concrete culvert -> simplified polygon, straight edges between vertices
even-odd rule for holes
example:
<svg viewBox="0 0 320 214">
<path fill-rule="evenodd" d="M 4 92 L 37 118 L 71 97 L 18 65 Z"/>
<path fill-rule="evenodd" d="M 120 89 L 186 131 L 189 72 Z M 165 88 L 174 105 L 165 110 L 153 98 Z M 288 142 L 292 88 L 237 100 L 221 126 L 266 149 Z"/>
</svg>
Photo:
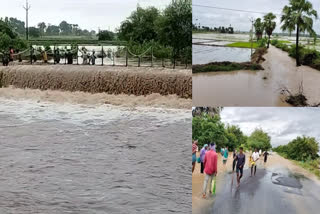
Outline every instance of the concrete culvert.
<svg viewBox="0 0 320 214">
<path fill-rule="evenodd" d="M 157 93 L 164 95 L 175 94 L 182 98 L 192 98 L 192 74 L 191 70 L 185 70 L 144 67 L 115 67 L 83 66 L 53 65 L 48 65 L 44 66 L 38 65 L 22 65 L 20 66 L 12 66 L 0 68 L 0 85 L 7 87 L 11 85 L 18 88 L 26 88 L 46 90 L 50 89 L 53 90 L 80 91 L 94 93 L 99 93 L 103 92 L 111 94 L 148 95 L 153 93 Z"/>
</svg>

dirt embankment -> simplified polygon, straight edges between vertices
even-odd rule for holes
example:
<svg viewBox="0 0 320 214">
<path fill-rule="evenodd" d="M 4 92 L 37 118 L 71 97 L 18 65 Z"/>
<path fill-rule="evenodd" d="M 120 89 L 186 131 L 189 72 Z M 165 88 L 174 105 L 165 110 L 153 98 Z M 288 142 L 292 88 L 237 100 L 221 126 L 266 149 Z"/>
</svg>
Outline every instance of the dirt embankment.
<svg viewBox="0 0 320 214">
<path fill-rule="evenodd" d="M 48 65 L 44 66 L 32 65 L 24 65 L 20 66 L 0 67 L 0 86 L 7 87 L 11 85 L 18 88 L 25 88 L 47 90 L 79 91 L 93 93 L 123 94 L 140 96 L 141 95 L 159 94 L 164 95 L 176 95 L 181 98 L 192 98 L 192 75 L 190 70 L 178 70 L 159 68 L 115 67 L 81 66 L 57 65 Z"/>
</svg>

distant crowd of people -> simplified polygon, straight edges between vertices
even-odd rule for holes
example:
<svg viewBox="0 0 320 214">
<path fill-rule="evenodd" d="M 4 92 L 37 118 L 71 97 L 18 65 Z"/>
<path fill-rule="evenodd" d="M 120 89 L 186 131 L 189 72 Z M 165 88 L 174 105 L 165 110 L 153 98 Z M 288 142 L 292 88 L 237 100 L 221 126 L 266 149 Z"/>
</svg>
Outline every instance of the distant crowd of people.
<svg viewBox="0 0 320 214">
<path fill-rule="evenodd" d="M 209 193 L 212 194 L 212 181 L 217 174 L 218 168 L 218 155 L 216 151 L 216 147 L 215 143 L 206 144 L 201 148 L 200 152 L 200 156 L 197 158 L 196 154 L 198 150 L 198 141 L 193 141 L 192 146 L 192 174 L 194 171 L 196 162 L 200 163 L 201 165 L 200 169 L 200 173 L 204 173 L 205 177 L 204 176 L 203 191 L 203 198 L 206 198 L 208 182 L 209 182 Z M 240 181 L 243 176 L 243 171 L 246 161 L 246 156 L 243 150 L 243 147 L 240 147 L 238 153 L 237 150 L 233 150 L 232 172 L 236 171 L 237 177 L 237 187 L 241 186 L 240 185 Z M 262 155 L 262 151 L 260 148 L 259 153 L 257 147 L 249 158 L 249 168 L 251 168 L 251 173 L 250 177 L 255 176 L 257 169 L 257 162 L 260 158 L 260 156 L 264 155 L 264 163 L 266 163 L 269 154 L 266 150 Z M 220 149 L 220 153 L 222 157 L 222 162 L 224 167 L 226 165 L 228 158 L 229 151 L 227 147 Z"/>
<path fill-rule="evenodd" d="M 14 56 L 16 55 L 18 59 L 19 62 L 22 62 L 22 58 L 21 54 L 19 50 L 14 50 L 13 48 L 9 48 L 9 51 L 2 52 L 0 53 L 3 66 L 8 66 L 10 62 L 14 62 Z M 93 49 L 92 54 L 88 53 L 87 50 L 83 49 L 82 50 L 78 50 L 82 53 L 83 62 L 81 63 L 84 65 L 95 65 L 95 62 L 97 57 L 94 50 Z M 66 60 L 66 64 L 73 64 L 74 54 L 71 50 L 67 50 L 64 54 L 64 56 Z M 57 48 L 56 50 L 55 48 L 53 55 L 53 59 L 55 64 L 59 64 L 63 55 L 60 52 L 59 48 Z M 46 50 L 41 50 L 41 55 L 43 63 L 48 63 L 48 54 Z M 33 49 L 30 54 L 32 62 L 36 62 L 37 58 L 35 54 Z"/>
</svg>

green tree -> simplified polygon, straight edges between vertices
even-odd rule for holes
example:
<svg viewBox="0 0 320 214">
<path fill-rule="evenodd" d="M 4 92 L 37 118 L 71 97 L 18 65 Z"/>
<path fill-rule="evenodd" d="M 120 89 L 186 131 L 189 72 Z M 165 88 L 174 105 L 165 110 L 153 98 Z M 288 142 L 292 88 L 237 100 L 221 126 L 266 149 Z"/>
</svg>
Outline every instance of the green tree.
<svg viewBox="0 0 320 214">
<path fill-rule="evenodd" d="M 288 30 L 290 32 L 296 29 L 296 65 L 299 66 L 301 65 L 300 61 L 299 40 L 299 35 L 301 32 L 305 32 L 307 31 L 310 35 L 315 36 L 317 35 L 313 29 L 313 19 L 311 18 L 317 18 L 318 16 L 317 12 L 313 8 L 312 4 L 308 1 L 306 0 L 289 0 L 289 5 L 291 6 L 286 6 L 283 8 L 281 20 L 282 25 L 281 28 L 284 31 Z"/>
<path fill-rule="evenodd" d="M 157 8 L 153 7 L 151 7 L 144 9 L 138 6 L 136 11 L 135 11 L 123 22 L 122 23 L 119 30 L 118 31 L 118 35 L 121 40 L 129 41 L 131 40 L 137 42 L 141 44 L 145 42 L 146 41 L 157 40 L 156 22 L 160 16 L 160 13 Z"/>
<path fill-rule="evenodd" d="M 275 151 L 284 155 L 288 158 L 291 159 L 301 161 L 313 160 L 317 158 L 318 158 L 319 149 L 318 142 L 314 139 L 316 138 L 303 136 L 302 137 L 298 137 L 290 142 L 286 145 L 282 145 L 275 148 L 274 151 Z"/>
<path fill-rule="evenodd" d="M 270 136 L 261 129 L 255 129 L 255 130 L 249 137 L 247 141 L 247 144 L 250 149 L 255 149 L 255 148 L 264 150 L 265 151 L 270 149 L 271 148 L 272 148 L 270 141 L 271 140 Z"/>
<path fill-rule="evenodd" d="M 158 25 L 159 38 L 162 44 L 170 46 L 173 48 L 173 55 L 175 60 L 178 57 L 183 49 L 191 47 L 192 41 L 192 9 L 190 0 L 176 0 L 165 9 L 164 14 L 159 20 L 157 25 Z"/>
<path fill-rule="evenodd" d="M 38 24 L 38 26 L 40 33 L 41 36 L 44 36 L 45 32 L 46 24 L 43 22 L 42 22 Z"/>
<path fill-rule="evenodd" d="M 55 25 L 51 25 L 49 23 L 46 31 L 46 34 L 52 36 L 61 34 L 60 33 L 60 27 Z"/>
<path fill-rule="evenodd" d="M 63 35 L 68 35 L 72 34 L 72 25 L 66 22 L 67 21 L 62 21 L 59 25 L 61 32 Z"/>
<path fill-rule="evenodd" d="M 261 18 L 257 18 L 255 21 L 254 26 L 255 30 L 255 34 L 257 39 L 258 40 L 262 39 L 263 32 L 264 30 L 264 26 L 262 20 L 261 22 Z"/>
<path fill-rule="evenodd" d="M 114 33 L 110 31 L 106 30 L 102 30 L 104 31 L 100 31 L 98 34 L 98 40 L 103 40 L 110 41 L 114 40 Z"/>
<path fill-rule="evenodd" d="M 270 38 L 276 26 L 276 22 L 272 20 L 276 19 L 276 17 L 273 13 L 269 13 L 264 16 L 264 29 L 265 29 L 267 36 L 268 34 L 268 39 L 267 48 L 269 48 L 270 40 Z"/>
<path fill-rule="evenodd" d="M 29 27 L 29 33 L 30 37 L 34 37 L 35 38 L 40 37 L 40 30 L 38 28 L 34 27 Z"/>
<path fill-rule="evenodd" d="M 239 148 L 241 145 L 246 143 L 246 137 L 238 126 L 232 125 L 227 125 L 226 130 L 226 136 L 228 140 L 227 145 L 228 146 L 230 150 L 232 150 L 236 148 Z"/>
<path fill-rule="evenodd" d="M 192 124 L 192 138 L 198 140 L 199 142 L 199 147 L 201 147 L 205 144 L 211 143 L 212 142 L 216 143 L 217 147 L 218 148 L 222 148 L 220 147 L 225 146 L 228 140 L 225 135 L 226 133 L 224 128 L 224 124 L 221 121 L 219 116 L 218 115 L 212 116 L 204 114 L 205 115 L 193 117 Z"/>
<path fill-rule="evenodd" d="M 15 18 L 9 17 L 11 18 L 7 18 L 6 16 L 6 19 L 10 26 L 13 30 L 15 32 L 22 36 L 26 35 L 25 34 L 25 22 L 19 20 Z"/>
</svg>

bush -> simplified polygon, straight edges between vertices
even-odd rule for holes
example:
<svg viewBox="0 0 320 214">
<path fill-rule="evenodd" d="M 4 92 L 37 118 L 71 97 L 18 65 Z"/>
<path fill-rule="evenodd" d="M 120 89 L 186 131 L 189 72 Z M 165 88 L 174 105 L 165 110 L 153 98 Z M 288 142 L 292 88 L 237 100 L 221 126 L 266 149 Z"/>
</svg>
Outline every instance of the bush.
<svg viewBox="0 0 320 214">
<path fill-rule="evenodd" d="M 304 65 L 309 65 L 313 64 L 313 63 L 315 60 L 320 58 L 320 56 L 319 52 L 314 49 L 304 49 L 301 51 L 302 63 Z"/>
<path fill-rule="evenodd" d="M 267 39 L 265 38 L 261 38 L 263 39 L 258 40 L 257 44 L 259 45 L 257 46 L 261 48 L 266 47 L 267 41 Z"/>
<path fill-rule="evenodd" d="M 319 157 L 318 155 L 319 149 L 318 144 L 315 138 L 302 136 L 304 137 L 298 137 L 290 142 L 286 145 L 278 146 L 273 150 L 291 159 L 299 161 L 309 161 L 317 159 Z"/>
<path fill-rule="evenodd" d="M 275 40 L 271 40 L 271 44 L 275 46 L 278 44 L 278 40 L 276 38 Z"/>
</svg>

